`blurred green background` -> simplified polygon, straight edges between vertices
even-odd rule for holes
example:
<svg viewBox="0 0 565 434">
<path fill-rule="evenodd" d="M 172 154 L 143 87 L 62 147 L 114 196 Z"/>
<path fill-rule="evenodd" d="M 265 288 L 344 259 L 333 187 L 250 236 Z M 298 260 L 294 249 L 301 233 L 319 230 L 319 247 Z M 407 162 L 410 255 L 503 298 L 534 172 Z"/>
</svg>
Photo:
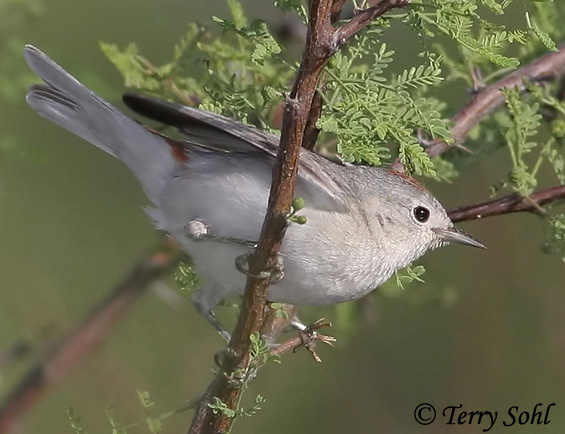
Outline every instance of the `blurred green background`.
<svg viewBox="0 0 565 434">
<path fill-rule="evenodd" d="M 503 412 L 492 432 L 565 433 L 565 268 L 559 257 L 541 254 L 544 231 L 534 215 L 519 214 L 460 225 L 489 246 L 486 252 L 455 245 L 429 254 L 420 262 L 426 266 L 425 284 L 414 283 L 404 291 L 377 291 L 370 307 L 375 321 L 338 322 L 340 318 L 356 311 L 355 304 L 334 310 L 307 309 L 301 315 L 308 322 L 323 316 L 339 324 L 330 332 L 338 338 L 337 349 L 319 348 L 324 363 L 315 365 L 305 351 L 285 356 L 281 365 L 272 364 L 263 369 L 248 395 L 262 394 L 267 400 L 256 417 L 239 421 L 234 432 L 291 433 L 295 432 L 360 433 L 480 432 L 489 425 L 445 425 L 443 418 L 426 428 L 416 424 L 413 414 L 418 403 L 429 402 L 440 412 L 446 405 L 463 405 L 463 411 L 486 410 Z M 0 133 L 6 145 L 13 142 L 19 146 L 0 155 L 0 352 L 21 340 L 33 342 L 34 350 L 25 358 L 3 367 L 0 377 L 0 393 L 5 397 L 29 367 L 40 361 L 49 342 L 68 331 L 119 282 L 139 257 L 160 241 L 141 208 L 147 201 L 134 179 L 121 163 L 37 116 L 24 104 L 24 90 L 14 86 L 16 99 L 0 100 Z M 71 433 L 65 410 L 72 405 L 90 433 L 111 432 L 104 411 L 111 405 L 117 410 L 116 418 L 125 425 L 144 419 L 144 412 L 137 400 L 136 390 L 148 390 L 155 401 L 154 415 L 177 408 L 200 395 L 212 378 L 213 356 L 224 343 L 183 298 L 171 306 L 151 290 L 126 314 L 95 354 L 80 362 L 58 386 L 44 395 L 22 420 L 22 432 Z M 203 2 L 171 0 L 101 1 L 94 2 L 46 3 L 37 18 L 17 20 L 18 14 L 4 16 L 1 22 L 11 24 L 10 44 L 34 43 L 105 98 L 121 107 L 122 78 L 99 50 L 100 40 L 124 46 L 134 40 L 146 56 L 157 63 L 169 60 L 173 44 L 183 35 L 189 20 L 211 23 L 210 15 L 227 16 L 224 1 Z M 500 180 L 507 155 L 502 152 L 466 173 L 452 184 L 426 184 L 447 207 L 487 200 L 489 186 Z M 500 420 L 513 405 L 530 412 L 536 403 L 553 404 L 548 425 L 501 426 Z M 276 26 L 281 19 L 269 2 L 244 0 L 249 18 L 261 18 Z M 163 433 L 186 432 L 193 412 L 186 412 L 166 421 Z M 402 53 L 405 27 L 388 37 L 398 53 Z M 457 108 L 469 97 L 461 88 L 452 104 Z M 21 56 L 9 69 L 26 72 Z M 14 83 L 29 80 L 21 73 L 14 77 Z M 147 432 L 140 428 L 129 432 Z"/>
</svg>

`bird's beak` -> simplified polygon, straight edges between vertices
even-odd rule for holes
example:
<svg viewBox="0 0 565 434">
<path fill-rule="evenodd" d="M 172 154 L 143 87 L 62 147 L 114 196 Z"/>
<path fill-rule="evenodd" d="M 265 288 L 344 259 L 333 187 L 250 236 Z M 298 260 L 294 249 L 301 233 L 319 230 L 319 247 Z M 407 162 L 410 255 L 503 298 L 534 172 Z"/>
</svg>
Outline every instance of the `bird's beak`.
<svg viewBox="0 0 565 434">
<path fill-rule="evenodd" d="M 470 246 L 479 248 L 486 249 L 486 246 L 482 243 L 466 233 L 454 227 L 446 229 L 440 228 L 434 228 L 433 231 L 443 240 L 447 242 L 454 242 L 459 243 Z"/>
</svg>

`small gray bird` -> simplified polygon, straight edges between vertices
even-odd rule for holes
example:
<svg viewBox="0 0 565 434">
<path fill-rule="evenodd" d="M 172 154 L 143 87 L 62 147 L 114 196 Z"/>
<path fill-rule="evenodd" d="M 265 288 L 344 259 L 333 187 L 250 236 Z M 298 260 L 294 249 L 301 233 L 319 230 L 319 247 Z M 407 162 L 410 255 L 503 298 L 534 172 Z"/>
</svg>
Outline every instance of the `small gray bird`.
<svg viewBox="0 0 565 434">
<path fill-rule="evenodd" d="M 259 236 L 267 205 L 273 165 L 279 140 L 276 136 L 216 114 L 139 95 L 125 95 L 124 102 L 141 114 L 178 128 L 188 138 L 183 141 L 174 140 L 143 126 L 97 96 L 38 49 L 27 45 L 24 54 L 29 65 L 44 81 L 45 85 L 33 85 L 27 95 L 27 103 L 42 116 L 77 135 L 124 162 L 136 176 L 152 204 L 147 213 L 158 228 L 167 231 L 191 257 L 205 285 L 192 297 L 195 306 L 226 340 L 230 335 L 215 318 L 213 310 L 217 303 L 230 294 L 243 293 L 246 276 L 235 267 L 236 259 L 247 253 Z M 305 207 L 299 212 L 307 218 L 307 224 L 290 223 L 281 248 L 285 277 L 268 289 L 268 301 L 304 305 L 329 305 L 360 298 L 384 283 L 397 270 L 406 266 L 430 250 L 454 242 L 484 248 L 483 244 L 454 227 L 441 204 L 419 184 L 403 175 L 381 168 L 335 164 L 308 150 L 301 150 L 295 195 L 304 198 Z"/>
</svg>

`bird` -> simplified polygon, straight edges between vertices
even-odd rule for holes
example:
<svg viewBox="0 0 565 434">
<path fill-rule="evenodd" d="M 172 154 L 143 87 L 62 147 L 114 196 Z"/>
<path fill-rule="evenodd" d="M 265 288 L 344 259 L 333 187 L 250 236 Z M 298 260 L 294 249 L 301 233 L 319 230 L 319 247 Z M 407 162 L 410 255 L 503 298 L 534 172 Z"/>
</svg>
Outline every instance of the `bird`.
<svg viewBox="0 0 565 434">
<path fill-rule="evenodd" d="M 242 260 L 257 242 L 265 215 L 279 138 L 275 135 L 221 115 L 144 95 L 128 93 L 123 98 L 125 104 L 141 115 L 177 128 L 184 139 L 174 139 L 141 124 L 102 99 L 37 48 L 27 44 L 23 54 L 29 66 L 45 83 L 30 86 L 26 99 L 28 105 L 42 116 L 122 161 L 134 174 L 151 203 L 145 210 L 157 228 L 166 231 L 190 256 L 204 285 L 191 297 L 195 307 L 227 342 L 231 335 L 216 318 L 213 308 L 227 296 L 243 293 L 246 279 Z M 361 298 L 383 284 L 396 271 L 408 265 L 427 252 L 452 242 L 485 249 L 484 244 L 455 227 L 440 202 L 416 181 L 403 174 L 381 167 L 371 167 L 333 162 L 309 150 L 301 148 L 295 192 L 303 201 L 301 225 L 290 219 L 280 251 L 279 275 L 268 289 L 268 301 L 305 306 L 331 305 Z"/>
</svg>

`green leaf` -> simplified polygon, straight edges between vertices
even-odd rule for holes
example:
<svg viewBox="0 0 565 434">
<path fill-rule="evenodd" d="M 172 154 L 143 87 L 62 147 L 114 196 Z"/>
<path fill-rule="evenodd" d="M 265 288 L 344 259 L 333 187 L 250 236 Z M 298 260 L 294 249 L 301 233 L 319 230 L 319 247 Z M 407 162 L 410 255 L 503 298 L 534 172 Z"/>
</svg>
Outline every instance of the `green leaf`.
<svg viewBox="0 0 565 434">
<path fill-rule="evenodd" d="M 289 317 L 288 313 L 285 308 L 287 306 L 283 303 L 272 303 L 271 302 L 270 307 L 276 311 L 276 315 L 278 318 L 289 319 Z"/>
<path fill-rule="evenodd" d="M 233 22 L 237 28 L 241 28 L 247 26 L 247 19 L 243 8 L 241 4 L 238 0 L 227 0 L 228 6 L 233 19 Z"/>
<path fill-rule="evenodd" d="M 405 284 L 408 284 L 414 281 L 417 281 L 421 283 L 425 283 L 421 276 L 425 273 L 425 269 L 422 265 L 418 265 L 413 267 L 409 266 L 404 269 L 400 271 L 395 272 L 397 286 L 403 289 Z"/>
<path fill-rule="evenodd" d="M 525 14 L 528 27 L 537 38 L 543 43 L 545 47 L 552 51 L 558 51 L 557 46 L 550 36 L 545 32 L 534 22 L 529 13 Z"/>
<path fill-rule="evenodd" d="M 260 20 L 254 20 L 249 27 L 238 27 L 236 23 L 231 21 L 222 19 L 217 17 L 213 17 L 213 20 L 224 29 L 232 31 L 245 39 L 249 42 L 254 44 L 254 48 L 251 55 L 251 61 L 260 66 L 264 66 L 264 61 L 277 54 L 281 53 L 281 49 L 277 42 L 269 33 L 265 22 Z"/>
<path fill-rule="evenodd" d="M 308 15 L 307 10 L 302 0 L 275 0 L 275 6 L 285 13 L 287 13 L 294 10 L 305 24 L 308 20 Z"/>
<path fill-rule="evenodd" d="M 69 407 L 67 411 L 67 416 L 70 424 L 75 434 L 86 434 L 86 431 L 82 423 L 81 418 L 77 415 L 76 415 L 73 407 Z"/>
<path fill-rule="evenodd" d="M 142 406 L 146 409 L 147 409 L 154 406 L 155 404 L 151 399 L 150 395 L 148 391 L 137 391 L 138 398 Z"/>
<path fill-rule="evenodd" d="M 222 401 L 217 397 L 212 397 L 212 402 L 208 403 L 208 407 L 209 407 L 215 415 L 220 413 L 224 414 L 227 418 L 233 418 L 237 416 L 237 412 L 229 407 Z"/>
<path fill-rule="evenodd" d="M 555 253 L 561 256 L 562 261 L 565 262 L 565 214 L 559 214 L 547 220 L 549 228 L 546 242 L 542 246 L 542 251 L 545 253 Z"/>
<path fill-rule="evenodd" d="M 503 6 L 499 5 L 495 0 L 480 0 L 482 4 L 483 4 L 488 7 L 494 12 L 497 14 L 503 14 L 504 10 Z"/>
<path fill-rule="evenodd" d="M 126 86 L 141 89 L 152 90 L 156 90 L 160 88 L 160 82 L 156 74 L 149 69 L 147 64 L 141 61 L 141 56 L 139 56 L 139 51 L 136 44 L 132 43 L 128 44 L 125 50 L 121 51 L 116 45 L 102 42 L 101 41 L 100 46 L 103 52 L 116 67 L 124 77 Z"/>
<path fill-rule="evenodd" d="M 546 157 L 552 168 L 560 184 L 565 185 L 565 159 L 564 154 L 562 149 L 556 149 L 556 141 L 552 138 L 546 142 L 542 152 L 545 157 Z"/>
<path fill-rule="evenodd" d="M 116 411 L 112 408 L 108 408 L 106 411 L 106 417 L 112 428 L 112 434 L 127 434 L 127 430 L 123 428 L 121 424 L 117 421 L 116 416 Z"/>
<path fill-rule="evenodd" d="M 193 267 L 189 264 L 185 262 L 181 262 L 178 266 L 176 271 L 174 275 L 175 282 L 176 282 L 182 294 L 187 298 L 191 298 L 194 293 L 200 286 L 200 282 L 197 274 Z"/>
<path fill-rule="evenodd" d="M 525 158 L 527 154 L 531 153 L 538 145 L 537 141 L 530 139 L 537 135 L 542 118 L 539 113 L 539 106 L 538 102 L 528 103 L 521 98 L 520 91 L 518 87 L 511 89 L 501 89 L 506 99 L 506 104 L 510 117 L 511 123 L 503 133 L 511 157 L 512 167 L 509 173 L 509 179 L 515 191 L 524 196 L 530 195 L 537 184 L 536 175 L 538 163 L 531 170 Z"/>
</svg>

